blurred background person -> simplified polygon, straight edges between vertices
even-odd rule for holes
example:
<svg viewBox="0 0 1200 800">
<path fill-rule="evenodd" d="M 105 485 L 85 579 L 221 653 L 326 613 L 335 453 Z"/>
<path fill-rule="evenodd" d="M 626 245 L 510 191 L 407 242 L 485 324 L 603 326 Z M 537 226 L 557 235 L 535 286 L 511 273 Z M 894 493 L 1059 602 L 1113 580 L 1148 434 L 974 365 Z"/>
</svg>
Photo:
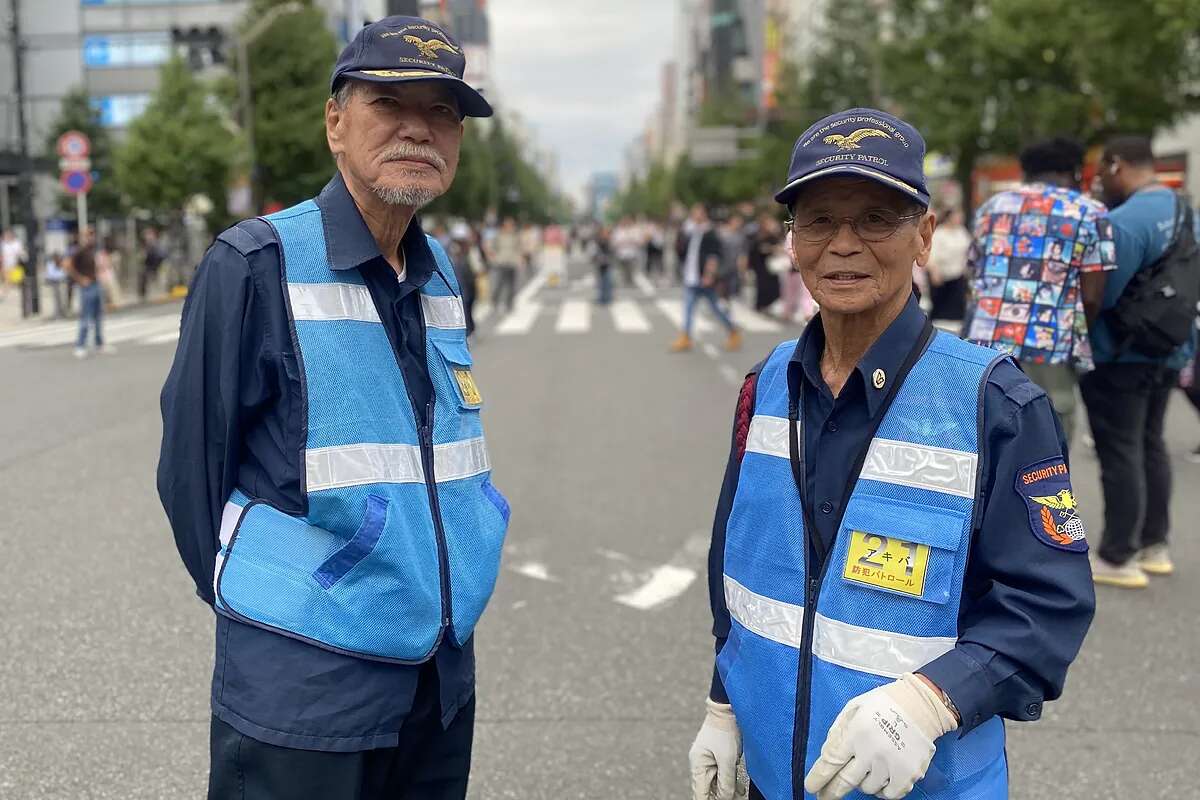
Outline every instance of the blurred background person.
<svg viewBox="0 0 1200 800">
<path fill-rule="evenodd" d="M 561 226 L 554 223 L 544 228 L 542 242 L 541 268 L 547 273 L 547 285 L 554 287 L 565 284 L 567 275 L 567 247 L 566 230 Z"/>
<path fill-rule="evenodd" d="M 92 334 L 96 351 L 108 354 L 115 353 L 115 347 L 104 343 L 102 329 L 104 312 L 103 289 L 98 277 L 97 250 L 93 231 L 89 228 L 81 232 L 78 247 L 68 263 L 68 271 L 73 281 L 79 286 L 80 300 L 80 311 L 78 331 L 74 356 L 81 359 L 87 357 L 88 351 L 86 346 L 89 332 Z"/>
<path fill-rule="evenodd" d="M 611 233 L 610 239 L 614 258 L 620 271 L 623 285 L 627 287 L 633 287 L 633 276 L 642 247 L 639 229 L 630 217 L 623 217 Z"/>
<path fill-rule="evenodd" d="M 19 285 L 23 279 L 24 265 L 28 257 L 24 243 L 18 238 L 12 229 L 6 229 L 0 237 L 0 300 L 5 299 L 12 290 L 11 287 Z"/>
<path fill-rule="evenodd" d="M 45 280 L 51 291 L 55 307 L 55 319 L 64 319 L 67 315 L 67 307 L 66 303 L 68 276 L 66 271 L 63 267 L 63 254 L 56 251 L 47 255 L 45 263 Z"/>
<path fill-rule="evenodd" d="M 597 303 L 601 305 L 608 305 L 612 299 L 612 276 L 613 262 L 615 258 L 612 243 L 612 227 L 605 225 L 595 230 L 588 251 L 588 255 L 594 265 L 597 289 Z"/>
<path fill-rule="evenodd" d="M 520 262 L 521 267 L 518 277 L 518 284 L 536 273 L 541 267 L 542 245 L 542 229 L 533 223 L 526 223 L 522 228 L 519 235 L 521 257 Z"/>
<path fill-rule="evenodd" d="M 956 207 L 943 209 L 933 236 L 932 253 L 927 269 L 930 286 L 932 319 L 961 323 L 965 312 L 967 285 L 965 274 L 967 255 L 971 242 L 971 235 L 964 224 L 964 216 L 962 210 Z"/>
<path fill-rule="evenodd" d="M 716 290 L 723 254 L 722 245 L 719 235 L 712 225 L 708 211 L 701 203 L 693 207 L 683 249 L 683 267 L 684 305 L 683 328 L 679 336 L 672 344 L 670 350 L 674 353 L 684 352 L 692 349 L 693 345 L 691 334 L 696 303 L 701 299 L 706 301 L 713 313 L 728 332 L 726 349 L 732 351 L 741 348 L 741 336 L 729 315 L 720 307 Z"/>
<path fill-rule="evenodd" d="M 748 246 L 748 267 L 755 279 L 755 296 L 754 305 L 755 311 L 767 313 L 779 299 L 781 294 L 780 279 L 790 268 L 790 260 L 782 249 L 784 238 L 782 226 L 776 216 L 764 210 L 759 216 L 758 223 Z"/>
<path fill-rule="evenodd" d="M 108 309 L 113 310 L 122 303 L 122 293 L 120 283 L 122 260 L 121 252 L 112 236 L 106 236 L 96 253 L 98 279 L 103 288 L 104 298 Z"/>
<path fill-rule="evenodd" d="M 470 337 L 475 329 L 473 312 L 477 294 L 477 273 L 475 269 L 475 262 L 471 255 L 471 251 L 474 247 L 472 232 L 465 223 L 457 223 L 450 231 L 450 245 L 447 249 L 459 288 L 464 311 L 466 336 Z"/>
<path fill-rule="evenodd" d="M 491 300 L 493 307 L 498 310 L 511 311 L 514 305 L 518 272 L 523 259 L 520 237 L 515 219 L 510 216 L 506 216 L 492 238 L 488 250 L 488 259 L 494 270 L 495 276 Z"/>
<path fill-rule="evenodd" d="M 159 282 L 159 271 L 166 258 L 165 250 L 160 241 L 158 229 L 152 226 L 146 228 L 143 232 L 143 245 L 144 251 L 142 267 L 138 283 L 138 290 L 139 298 L 143 303 L 147 300 L 149 292 L 152 287 L 157 289 Z"/>
<path fill-rule="evenodd" d="M 662 282 L 664 267 L 665 239 L 664 226 L 656 220 L 646 219 L 643 225 L 643 237 L 645 252 L 645 272 L 647 277 L 656 284 Z"/>
<path fill-rule="evenodd" d="M 1048 393 L 1070 444 L 1075 426 L 1077 374 L 1091 370 L 1093 363 L 1089 330 L 1099 313 L 1107 276 L 1115 267 L 1112 233 L 1104 205 L 1080 193 L 1084 151 L 1076 140 L 1058 137 L 1028 145 L 1019 155 L 1024 181 L 1017 188 L 995 194 L 977 211 L 966 265 L 972 288 L 971 304 L 964 323 L 965 339 L 1012 354 L 1029 377 Z"/>
<path fill-rule="evenodd" d="M 1137 275 L 1158 266 L 1177 241 L 1189 255 L 1182 268 L 1194 282 L 1200 267 L 1194 248 L 1195 234 L 1186 223 L 1194 218 L 1185 200 L 1158 182 L 1150 140 L 1142 136 L 1120 136 L 1109 141 L 1098 166 L 1105 200 L 1111 208 L 1109 215 L 1116 251 L 1115 269 L 1104 288 L 1101 309 L 1091 333 L 1096 368 L 1082 378 L 1080 385 L 1099 461 L 1104 501 L 1104 527 L 1099 547 L 1093 551 L 1093 575 L 1096 582 L 1126 588 L 1143 588 L 1149 583 L 1146 574 L 1167 575 L 1175 570 L 1168 549 L 1172 472 L 1164 435 L 1167 405 L 1181 371 L 1192 358 L 1195 342 L 1194 307 L 1188 339 L 1173 348 L 1151 349 L 1135 335 L 1127 335 L 1118 325 L 1132 303 L 1139 303 Z M 1156 298 L 1149 299 L 1155 314 L 1164 311 Z"/>
<path fill-rule="evenodd" d="M 740 290 L 741 276 L 745 273 L 748 261 L 747 256 L 748 244 L 745 219 L 739 212 L 733 212 L 719 228 L 719 238 L 721 253 L 715 287 L 717 297 L 728 303 L 734 299 Z M 731 309 L 731 305 L 726 306 Z"/>
</svg>

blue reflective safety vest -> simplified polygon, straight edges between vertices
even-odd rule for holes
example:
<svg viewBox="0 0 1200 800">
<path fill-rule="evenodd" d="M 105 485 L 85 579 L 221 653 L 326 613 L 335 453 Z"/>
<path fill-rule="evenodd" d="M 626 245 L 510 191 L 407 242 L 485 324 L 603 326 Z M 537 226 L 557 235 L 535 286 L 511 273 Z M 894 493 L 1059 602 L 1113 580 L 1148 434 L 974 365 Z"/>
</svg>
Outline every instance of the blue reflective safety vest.
<svg viewBox="0 0 1200 800">
<path fill-rule="evenodd" d="M 420 291 L 428 364 L 434 395 L 423 426 L 411 402 L 391 344 L 366 285 L 356 270 L 334 271 L 328 262 L 320 208 L 311 200 L 267 217 L 281 244 L 281 269 L 305 402 L 304 515 L 290 515 L 254 498 L 253 487 L 239 487 L 228 500 L 222 519 L 214 586 L 219 613 L 349 655 L 406 663 L 428 660 L 447 634 L 460 646 L 468 640 L 495 586 L 509 513 L 508 504 L 490 482 L 490 465 L 480 419 L 482 399 L 474 381 L 465 333 L 465 318 L 452 267 L 438 242 L 428 237 L 438 270 Z"/>
<path fill-rule="evenodd" d="M 755 407 L 727 529 L 723 581 L 732 629 L 716 661 L 743 735 L 746 764 L 751 780 L 768 800 L 804 798 L 803 777 L 815 762 L 835 718 L 850 699 L 925 665 L 955 647 L 963 580 L 977 503 L 981 392 L 991 368 L 1005 356 L 938 331 L 903 382 L 871 442 L 835 541 L 818 573 L 808 574 L 802 503 L 790 462 L 787 369 L 796 341 L 784 343 L 773 352 L 758 377 Z M 937 739 L 932 765 L 911 796 L 939 800 L 995 800 L 1008 797 L 1003 723 L 997 716 L 960 738 L 956 732 Z"/>
</svg>

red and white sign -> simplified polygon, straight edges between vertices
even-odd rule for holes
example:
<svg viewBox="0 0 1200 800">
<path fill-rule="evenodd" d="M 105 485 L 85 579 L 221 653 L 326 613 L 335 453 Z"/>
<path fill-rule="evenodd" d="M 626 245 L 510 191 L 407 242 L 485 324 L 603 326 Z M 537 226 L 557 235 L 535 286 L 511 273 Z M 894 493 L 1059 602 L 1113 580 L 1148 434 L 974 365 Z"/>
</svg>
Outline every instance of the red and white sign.
<svg viewBox="0 0 1200 800">
<path fill-rule="evenodd" d="M 90 140 L 84 133 L 72 130 L 62 134 L 57 141 L 57 152 L 60 157 L 66 159 L 83 159 L 90 155 Z"/>
<path fill-rule="evenodd" d="M 66 171 L 61 174 L 60 178 L 60 182 L 64 190 L 70 194 L 78 194 L 87 193 L 92 187 L 93 182 L 90 172 L 80 171 Z"/>
</svg>

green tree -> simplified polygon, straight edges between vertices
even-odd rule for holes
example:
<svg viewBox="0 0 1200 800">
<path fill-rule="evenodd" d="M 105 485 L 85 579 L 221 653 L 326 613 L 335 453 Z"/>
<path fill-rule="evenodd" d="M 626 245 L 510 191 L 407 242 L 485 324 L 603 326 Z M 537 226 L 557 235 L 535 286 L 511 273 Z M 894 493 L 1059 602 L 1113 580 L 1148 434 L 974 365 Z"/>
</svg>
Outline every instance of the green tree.
<svg viewBox="0 0 1200 800">
<path fill-rule="evenodd" d="M 497 178 L 488 140 L 483 134 L 479 122 L 467 120 L 465 127 L 456 177 L 448 192 L 428 208 L 431 214 L 460 216 L 473 221 L 483 220 L 489 210 L 495 206 L 497 194 Z"/>
<path fill-rule="evenodd" d="M 94 183 L 88 194 L 89 215 L 94 216 L 116 216 L 122 212 L 122 200 L 114 175 L 111 138 L 107 129 L 102 126 L 98 112 L 91 104 L 89 96 L 83 88 L 76 88 L 63 97 L 58 117 L 51 126 L 46 139 L 45 147 L 47 158 L 57 161 L 57 140 L 65 131 L 76 130 L 87 135 L 91 143 L 90 154 Z M 59 199 L 59 206 L 64 212 L 73 213 L 76 202 L 73 195 L 63 193 Z"/>
<path fill-rule="evenodd" d="M 337 43 L 327 27 L 324 12 L 313 6 L 312 0 L 304 0 L 305 9 L 281 15 L 249 47 L 249 69 L 252 98 L 255 149 L 254 160 L 257 169 L 259 197 L 288 205 L 316 195 L 334 172 L 334 162 L 329 153 L 324 130 L 324 107 L 329 94 L 328 78 L 337 54 Z M 255 0 L 243 21 L 244 31 L 285 0 Z"/>
<path fill-rule="evenodd" d="M 206 85 L 195 77 L 181 59 L 175 58 L 162 67 L 160 83 L 145 112 L 131 123 L 125 140 L 115 154 L 114 162 L 118 186 L 134 206 L 162 214 L 176 214 L 194 194 L 204 194 L 213 202 L 212 220 L 219 222 L 225 219 L 226 193 L 232 167 L 239 152 L 239 144 L 232 125 L 215 106 Z"/>
</svg>

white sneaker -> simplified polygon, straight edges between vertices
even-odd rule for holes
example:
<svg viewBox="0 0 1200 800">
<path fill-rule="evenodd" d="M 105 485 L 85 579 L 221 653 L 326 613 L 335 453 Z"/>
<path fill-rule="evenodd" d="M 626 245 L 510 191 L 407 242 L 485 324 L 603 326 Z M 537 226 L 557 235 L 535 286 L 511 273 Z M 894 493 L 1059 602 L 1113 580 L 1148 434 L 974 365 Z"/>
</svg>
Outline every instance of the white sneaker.
<svg viewBox="0 0 1200 800">
<path fill-rule="evenodd" d="M 1094 583 L 1098 584 L 1115 586 L 1120 588 L 1133 589 L 1146 588 L 1149 584 L 1149 580 L 1135 559 L 1123 565 L 1113 565 L 1096 555 L 1090 555 L 1090 559 Z"/>
<path fill-rule="evenodd" d="M 77 359 L 83 359 L 87 357 L 88 353 L 87 349 L 82 347 L 78 347 L 74 349 L 73 355 Z"/>
<path fill-rule="evenodd" d="M 1137 562 L 1143 571 L 1152 575 L 1163 576 L 1173 574 L 1174 566 L 1170 556 L 1168 546 L 1164 544 L 1157 544 L 1143 549 L 1138 555 Z"/>
<path fill-rule="evenodd" d="M 106 355 L 112 355 L 118 352 L 117 348 L 113 345 L 109 344 L 105 344 L 99 348 L 99 352 Z"/>
</svg>

